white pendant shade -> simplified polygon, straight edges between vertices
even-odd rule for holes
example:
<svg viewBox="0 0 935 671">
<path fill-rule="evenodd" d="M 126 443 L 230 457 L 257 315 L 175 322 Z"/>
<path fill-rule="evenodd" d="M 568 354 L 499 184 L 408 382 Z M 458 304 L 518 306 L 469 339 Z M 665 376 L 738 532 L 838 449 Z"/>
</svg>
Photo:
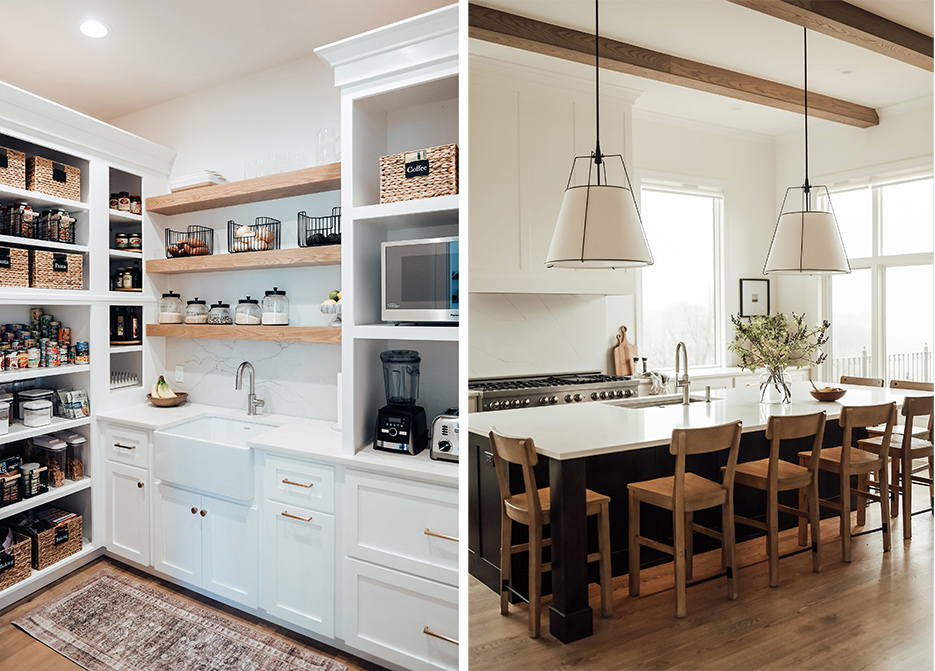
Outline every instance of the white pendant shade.
<svg viewBox="0 0 935 671">
<path fill-rule="evenodd" d="M 605 185 L 572 186 L 566 189 L 546 261 L 547 266 L 588 269 L 638 267 L 652 264 L 653 260 L 631 191 L 626 187 Z"/>
<path fill-rule="evenodd" d="M 833 213 L 818 211 L 800 212 L 784 212 L 779 218 L 764 269 L 764 274 L 825 274 L 850 273 L 850 267 Z"/>
</svg>

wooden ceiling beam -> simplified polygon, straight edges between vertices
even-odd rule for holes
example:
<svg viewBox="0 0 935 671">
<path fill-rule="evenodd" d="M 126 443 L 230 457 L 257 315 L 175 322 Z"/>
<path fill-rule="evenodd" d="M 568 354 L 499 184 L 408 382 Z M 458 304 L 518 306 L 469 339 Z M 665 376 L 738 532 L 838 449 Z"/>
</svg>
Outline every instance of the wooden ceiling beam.
<svg viewBox="0 0 935 671">
<path fill-rule="evenodd" d="M 933 38 L 841 0 L 727 0 L 733 3 L 876 52 L 929 71 L 935 70 L 935 59 L 933 55 Z"/>
<path fill-rule="evenodd" d="M 801 89 L 602 37 L 600 43 L 600 63 L 602 68 L 640 77 L 673 84 L 788 111 L 801 112 L 804 105 L 804 93 Z M 594 63 L 594 35 L 471 3 L 469 7 L 469 37 L 493 43 L 590 65 Z M 810 116 L 863 128 L 878 125 L 879 119 L 875 109 L 810 92 L 808 98 Z"/>
</svg>

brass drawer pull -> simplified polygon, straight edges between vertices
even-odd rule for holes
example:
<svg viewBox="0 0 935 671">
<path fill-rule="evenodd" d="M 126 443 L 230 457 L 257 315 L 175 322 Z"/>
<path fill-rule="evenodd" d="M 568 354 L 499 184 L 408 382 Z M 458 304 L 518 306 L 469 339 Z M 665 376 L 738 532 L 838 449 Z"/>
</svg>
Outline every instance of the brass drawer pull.
<svg viewBox="0 0 935 671">
<path fill-rule="evenodd" d="M 291 514 L 286 511 L 282 511 L 281 515 L 290 518 L 305 522 L 309 522 L 313 519 L 311 516 L 307 518 Z"/>
<path fill-rule="evenodd" d="M 439 538 L 447 540 L 454 542 L 459 542 L 459 538 L 447 535 L 441 534 L 436 533 L 431 531 L 430 529 L 426 528 L 424 534 L 428 536 Z"/>
<path fill-rule="evenodd" d="M 306 488 L 312 488 L 314 483 L 309 484 L 305 484 L 292 481 L 288 479 L 283 479 L 282 482 L 284 484 Z"/>
<path fill-rule="evenodd" d="M 451 643 L 455 645 L 459 645 L 459 640 L 443 635 L 434 632 L 430 630 L 428 626 L 425 626 L 423 630 L 423 634 Z"/>
<path fill-rule="evenodd" d="M 137 445 L 124 445 L 120 443 L 114 443 L 114 447 L 130 450 L 136 449 Z"/>
</svg>

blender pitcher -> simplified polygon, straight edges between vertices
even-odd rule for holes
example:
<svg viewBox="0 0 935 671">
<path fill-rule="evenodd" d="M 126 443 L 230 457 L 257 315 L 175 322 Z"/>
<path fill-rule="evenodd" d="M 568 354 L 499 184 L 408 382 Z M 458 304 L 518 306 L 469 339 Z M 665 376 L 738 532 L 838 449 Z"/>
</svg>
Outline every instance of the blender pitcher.
<svg viewBox="0 0 935 671">
<path fill-rule="evenodd" d="M 387 403 L 391 405 L 404 406 L 414 406 L 418 397 L 421 358 L 416 350 L 389 350 L 381 353 L 380 357 L 382 362 Z"/>
</svg>

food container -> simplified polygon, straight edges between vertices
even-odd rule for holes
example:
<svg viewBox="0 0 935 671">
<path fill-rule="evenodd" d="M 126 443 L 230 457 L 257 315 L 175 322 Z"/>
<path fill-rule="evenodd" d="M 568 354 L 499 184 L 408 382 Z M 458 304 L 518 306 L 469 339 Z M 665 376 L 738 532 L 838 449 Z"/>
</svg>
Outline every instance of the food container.
<svg viewBox="0 0 935 671">
<path fill-rule="evenodd" d="M 262 313 L 257 299 L 252 299 L 248 296 L 244 299 L 240 299 L 235 310 L 235 324 L 240 325 L 261 325 Z"/>
<path fill-rule="evenodd" d="M 0 568 L 0 592 L 31 576 L 31 541 L 29 537 L 0 526 Z M 9 536 L 13 542 L 5 550 L 1 545 Z"/>
<path fill-rule="evenodd" d="M 27 249 L 17 249 L 0 246 L 0 286 L 11 287 L 29 287 L 29 254 Z"/>
<path fill-rule="evenodd" d="M 77 201 L 81 201 L 81 172 L 79 168 L 50 160 L 43 157 L 31 156 L 26 158 L 26 189 L 58 197 Z"/>
<path fill-rule="evenodd" d="M 25 188 L 25 153 L 16 150 L 0 147 L 0 156 L 4 157 L 6 161 L 0 161 L 0 184 L 22 189 Z"/>
<path fill-rule="evenodd" d="M 31 462 L 22 464 L 21 469 L 21 490 L 22 498 L 30 498 L 47 490 L 46 477 L 46 467 L 42 466 L 38 463 Z"/>
<path fill-rule="evenodd" d="M 229 304 L 219 302 L 212 305 L 210 310 L 207 323 L 210 325 L 229 325 L 233 324 L 233 316 L 231 312 Z"/>
<path fill-rule="evenodd" d="M 275 286 L 273 290 L 265 292 L 265 296 L 263 300 L 261 321 L 263 325 L 289 325 L 289 301 L 284 290 L 279 290 Z"/>
<path fill-rule="evenodd" d="M 142 244 L 141 235 L 138 233 L 131 233 L 129 236 L 129 240 L 127 249 L 130 251 L 140 251 Z"/>
<path fill-rule="evenodd" d="M 50 487 L 56 488 L 65 484 L 66 474 L 67 444 L 62 440 L 52 435 L 43 435 L 32 438 L 34 446 L 40 449 L 40 460 L 47 470 L 47 480 Z"/>
<path fill-rule="evenodd" d="M 120 232 L 115 234 L 115 248 L 118 250 L 126 250 L 129 245 L 129 234 L 124 232 Z"/>
<path fill-rule="evenodd" d="M 458 147 L 454 144 L 448 144 L 415 151 L 380 157 L 380 203 L 384 203 L 439 196 L 458 194 Z"/>
<path fill-rule="evenodd" d="M 52 412 L 52 402 L 49 400 L 39 400 L 35 401 L 30 401 L 22 404 L 23 412 L 23 422 L 26 427 L 39 427 L 51 424 Z"/>
<path fill-rule="evenodd" d="M 169 291 L 168 293 L 164 293 L 159 303 L 158 323 L 162 324 L 179 324 L 183 323 L 183 305 L 179 294 Z"/>
<path fill-rule="evenodd" d="M 82 254 L 70 254 L 52 251 L 36 250 L 31 250 L 30 277 L 30 286 L 36 288 L 82 290 L 84 272 L 83 267 L 84 258 Z"/>
<path fill-rule="evenodd" d="M 119 193 L 111 193 L 109 201 L 109 208 L 112 210 L 119 210 Z"/>
<path fill-rule="evenodd" d="M 129 192 L 124 191 L 118 193 L 118 210 L 124 212 L 131 212 L 131 203 L 130 196 Z"/>
<path fill-rule="evenodd" d="M 184 313 L 184 324 L 207 324 L 209 311 L 206 305 L 206 301 L 198 299 L 196 296 L 195 299 L 188 301 Z"/>
<path fill-rule="evenodd" d="M 5 435 L 9 432 L 10 420 L 10 400 L 0 400 L 0 435 Z"/>
<path fill-rule="evenodd" d="M 130 195 L 130 213 L 138 215 L 142 214 L 142 200 L 140 195 Z"/>
<path fill-rule="evenodd" d="M 33 401 L 52 401 L 55 394 L 54 390 L 42 389 L 24 389 L 18 392 L 17 401 L 18 401 L 17 418 L 23 421 L 24 417 L 24 404 Z"/>
<path fill-rule="evenodd" d="M 83 479 L 84 475 L 84 468 L 83 464 L 86 441 L 85 437 L 79 434 L 69 431 L 60 431 L 51 435 L 65 442 L 67 446 L 66 467 L 65 472 L 68 479 L 75 481 Z"/>
</svg>

